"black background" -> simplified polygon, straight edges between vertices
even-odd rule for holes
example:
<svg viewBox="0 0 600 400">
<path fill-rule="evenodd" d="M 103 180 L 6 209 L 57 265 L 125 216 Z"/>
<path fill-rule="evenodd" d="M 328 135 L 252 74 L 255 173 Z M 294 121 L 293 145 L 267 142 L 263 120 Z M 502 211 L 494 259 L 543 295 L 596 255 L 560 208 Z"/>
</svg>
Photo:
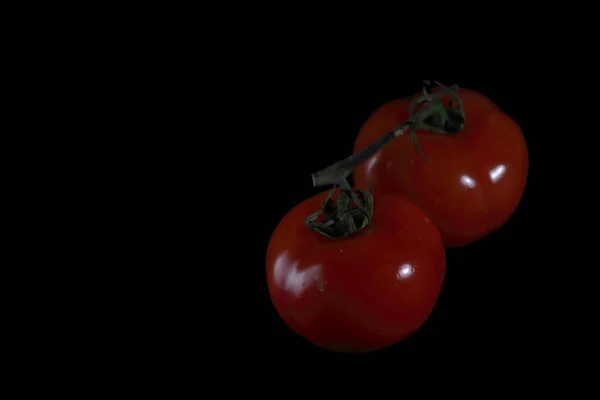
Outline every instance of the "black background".
<svg viewBox="0 0 600 400">
<path fill-rule="evenodd" d="M 484 74 L 490 78 L 468 79 L 465 75 L 427 76 L 381 73 L 324 69 L 316 60 L 310 70 L 289 62 L 286 69 L 268 66 L 241 71 L 233 83 L 227 77 L 201 78 L 201 85 L 216 87 L 221 97 L 205 94 L 201 105 L 189 102 L 190 96 L 183 96 L 156 135 L 156 146 L 147 156 L 156 168 L 149 175 L 146 164 L 136 163 L 139 173 L 127 179 L 128 186 L 142 176 L 150 176 L 146 197 L 156 202 L 141 218 L 154 240 L 143 243 L 148 263 L 131 262 L 140 267 L 131 285 L 144 291 L 124 313 L 129 324 L 140 325 L 145 332 L 127 341 L 138 347 L 144 342 L 143 359 L 160 358 L 161 353 L 198 363 L 210 356 L 210 367 L 224 373 L 233 366 L 254 370 L 259 364 L 282 370 L 292 365 L 317 365 L 320 361 L 358 363 L 368 360 L 451 360 L 461 364 L 466 357 L 497 366 L 502 360 L 523 365 L 527 362 L 552 365 L 567 353 L 575 355 L 589 317 L 586 308 L 597 291 L 583 288 L 585 283 L 593 285 L 594 260 L 586 260 L 579 248 L 594 249 L 594 236 L 583 231 L 594 229 L 588 208 L 574 190 L 587 180 L 579 163 L 594 148 L 577 135 L 569 136 L 580 104 L 559 84 L 524 74 Z M 422 79 L 435 79 L 449 85 L 456 84 L 485 94 L 520 125 L 528 145 L 529 171 L 525 193 L 514 215 L 502 228 L 470 246 L 447 250 L 447 271 L 444 287 L 433 313 L 417 333 L 388 349 L 361 355 L 331 353 L 318 348 L 287 328 L 272 305 L 266 282 L 266 255 L 270 237 L 282 217 L 297 204 L 323 189 L 312 187 L 311 174 L 351 154 L 356 134 L 369 115 L 383 103 L 420 92 Z M 153 338 L 149 352 L 143 338 Z M 185 87 L 192 96 L 203 96 Z M 147 285 L 136 280 L 149 279 Z"/>
<path fill-rule="evenodd" d="M 553 277 L 555 266 L 548 262 L 547 252 L 540 256 L 541 250 L 553 244 L 542 239 L 541 232 L 548 228 L 542 187 L 546 178 L 540 160 L 540 144 L 546 136 L 535 113 L 535 105 L 522 95 L 525 79 L 488 80 L 459 77 L 435 78 L 448 85 L 455 84 L 484 93 L 520 125 L 528 145 L 530 166 L 527 185 L 521 203 L 509 221 L 497 231 L 469 246 L 447 250 L 447 273 L 443 291 L 431 316 L 417 333 L 390 348 L 366 355 L 340 355 L 319 349 L 289 329 L 279 317 L 270 300 L 265 278 L 265 258 L 270 235 L 286 212 L 308 197 L 324 189 L 312 187 L 310 174 L 351 154 L 354 140 L 359 129 L 373 111 L 385 102 L 417 93 L 421 87 L 421 79 L 398 77 L 396 82 L 379 82 L 371 77 L 349 81 L 338 77 L 311 79 L 307 76 L 257 88 L 266 100 L 253 104 L 250 98 L 241 100 L 252 114 L 253 134 L 245 139 L 240 150 L 251 163 L 247 167 L 254 175 L 253 180 L 235 181 L 248 192 L 247 204 L 255 210 L 251 223 L 253 230 L 248 266 L 252 270 L 240 272 L 240 299 L 237 316 L 239 329 L 232 333 L 240 349 L 239 337 L 245 338 L 241 344 L 244 350 L 263 357 L 274 356 L 290 359 L 319 357 L 337 359 L 439 354 L 500 356 L 545 357 L 550 335 L 556 335 L 561 325 L 549 321 L 548 279 Z"/>
<path fill-rule="evenodd" d="M 140 298 L 134 314 L 145 309 L 152 328 L 166 352 L 197 361 L 214 353 L 211 366 L 227 369 L 232 365 L 255 369 L 258 364 L 279 368 L 318 361 L 359 363 L 365 360 L 462 360 L 467 357 L 498 365 L 499 360 L 551 365 L 565 354 L 574 354 L 587 317 L 585 307 L 595 292 L 583 289 L 584 283 L 593 284 L 583 252 L 572 251 L 573 245 L 589 248 L 594 239 L 579 228 L 592 229 L 586 206 L 572 207 L 573 191 L 585 177 L 571 172 L 582 155 L 569 149 L 575 142 L 565 135 L 566 115 L 573 115 L 574 102 L 564 101 L 557 95 L 556 86 L 524 75 L 475 79 L 463 76 L 404 76 L 400 74 L 346 73 L 321 70 L 319 65 L 305 72 L 293 64 L 289 69 L 246 72 L 237 77 L 234 85 L 223 86 L 224 97 L 215 100 L 217 111 L 206 118 L 173 126 L 177 119 L 169 119 L 168 129 L 180 131 L 172 148 L 161 150 L 173 152 L 162 163 L 173 163 L 168 173 L 157 167 L 156 176 L 163 176 L 166 183 L 160 198 L 170 197 L 169 206 L 157 204 L 169 226 L 160 230 L 158 238 L 168 240 L 174 246 L 154 245 L 146 251 L 152 259 L 142 274 L 159 283 L 146 286 L 151 295 Z M 528 146 L 529 172 L 524 195 L 515 213 L 503 227 L 472 245 L 447 250 L 447 269 L 444 287 L 432 315 L 414 335 L 389 348 L 369 354 L 340 354 L 323 351 L 289 329 L 274 309 L 266 283 L 266 255 L 270 237 L 282 217 L 293 207 L 324 188 L 312 188 L 311 174 L 351 154 L 356 134 L 369 115 L 383 103 L 420 92 L 422 79 L 433 79 L 484 93 L 520 125 Z M 193 115 L 197 112 L 184 103 L 179 113 Z M 144 216 L 148 224 L 155 225 L 155 219 Z M 164 253 L 164 262 L 154 255 Z"/>
<path fill-rule="evenodd" d="M 572 89 L 574 85 L 596 97 L 596 81 L 579 82 L 585 62 L 576 62 L 551 40 L 548 58 L 535 65 L 530 61 L 541 57 L 542 46 L 537 37 L 523 38 L 525 58 L 503 43 L 491 46 L 492 58 L 478 57 L 488 45 L 439 50 L 443 57 L 416 51 L 401 62 L 386 59 L 389 54 L 405 55 L 406 42 L 380 53 L 371 46 L 355 44 L 352 59 L 342 59 L 333 53 L 340 47 L 333 41 L 319 43 L 323 50 L 315 52 L 311 44 L 302 43 L 302 50 L 283 40 L 278 30 L 265 29 L 274 45 L 259 51 L 263 40 L 251 37 L 245 53 L 223 43 L 211 29 L 205 38 L 219 49 L 219 54 L 206 55 L 208 44 L 178 47 L 179 39 L 148 40 L 151 57 L 127 69 L 121 59 L 113 65 L 120 82 L 103 102 L 99 115 L 79 123 L 75 143 L 91 136 L 92 144 L 76 149 L 84 158 L 99 145 L 105 145 L 97 164 L 104 174 L 114 163 L 119 185 L 105 200 L 96 186 L 92 197 L 103 200 L 76 217 L 89 214 L 109 221 L 98 248 L 77 259 L 77 272 L 64 280 L 84 293 L 101 280 L 101 291 L 92 294 L 102 314 L 87 306 L 67 318 L 76 325 L 63 336 L 64 325 L 56 330 L 71 344 L 84 337 L 85 344 L 75 349 L 88 363 L 99 359 L 88 354 L 90 350 L 111 355 L 104 372 L 124 368 L 122 379 L 127 380 L 144 365 L 162 371 L 176 371 L 179 377 L 202 380 L 204 370 L 224 376 L 224 384 L 245 390 L 230 374 L 234 369 L 269 391 L 271 382 L 285 383 L 288 394 L 301 382 L 312 388 L 331 377 L 310 373 L 323 360 L 363 361 L 377 359 L 392 360 L 392 371 L 410 357 L 439 360 L 448 355 L 458 371 L 467 357 L 478 356 L 509 374 L 525 361 L 554 364 L 567 351 L 584 359 L 580 365 L 595 362 L 574 349 L 585 332 L 582 321 L 596 321 L 597 309 L 585 314 L 597 290 L 592 274 L 597 267 L 597 258 L 585 259 L 581 250 L 597 250 L 596 234 L 585 199 L 595 200 L 596 179 L 584 177 L 584 172 L 595 171 L 596 98 L 589 100 Z M 294 206 L 320 190 L 311 186 L 310 174 L 350 154 L 357 131 L 371 113 L 385 102 L 419 92 L 421 79 L 434 79 L 483 92 L 521 125 L 529 150 L 529 177 L 523 198 L 513 217 L 500 229 L 468 247 L 447 250 L 446 282 L 434 312 L 417 333 L 388 349 L 365 355 L 342 355 L 321 350 L 290 330 L 279 317 L 270 300 L 266 282 L 265 263 L 268 241 L 279 220 Z M 417 75 L 406 70 L 407 65 L 455 68 L 463 75 Z M 276 381 L 261 371 L 264 364 L 286 372 L 289 381 Z M 470 52 L 479 58 L 469 66 L 445 62 L 447 56 L 457 61 Z M 43 325 L 33 330 L 36 335 L 27 348 L 55 327 Z M 308 367 L 304 375 L 290 375 L 285 367 L 293 364 Z M 49 361 L 63 360 L 63 347 L 53 341 L 48 346 L 60 353 Z M 556 76 L 563 67 L 577 69 L 570 78 Z M 79 305 L 83 296 L 67 295 L 65 303 Z M 104 124 L 90 136 L 86 130 L 99 120 Z M 309 23 L 296 33 L 303 39 L 312 29 Z M 97 269 L 89 267 L 89 257 L 103 259 Z M 82 78 L 96 83 L 107 71 Z M 34 199 L 39 202 L 48 194 L 36 188 Z M 138 40 L 125 46 L 129 54 L 140 45 Z M 161 45 L 174 53 L 164 57 L 156 48 Z M 90 285 L 78 275 L 91 270 Z M 78 229 L 71 232 L 89 242 L 90 238 Z M 83 224 L 95 230 L 99 226 L 81 217 Z M 46 272 L 56 274 L 51 264 L 41 263 Z M 217 72 L 203 69 L 218 60 Z M 65 240 L 69 252 L 82 249 Z M 562 36 L 565 30 L 555 26 L 549 30 Z M 81 325 L 82 317 L 91 317 L 92 325 Z M 471 37 L 476 41 L 490 39 L 483 34 Z M 108 121 L 114 114 L 128 121 Z M 589 161 L 594 168 L 583 168 L 582 160 Z M 502 367 L 500 358 L 509 360 L 508 368 Z M 574 131 L 580 121 L 587 129 Z M 52 309 L 51 318 L 64 308 Z M 115 187 L 112 175 L 106 186 Z M 49 284 L 52 294 L 61 289 Z M 67 169 L 79 170 L 77 162 Z M 90 105 L 74 96 L 87 109 Z M 247 17 L 257 27 L 261 22 Z M 87 333 L 99 333 L 91 340 Z M 587 193 L 575 194 L 582 187 Z"/>
</svg>

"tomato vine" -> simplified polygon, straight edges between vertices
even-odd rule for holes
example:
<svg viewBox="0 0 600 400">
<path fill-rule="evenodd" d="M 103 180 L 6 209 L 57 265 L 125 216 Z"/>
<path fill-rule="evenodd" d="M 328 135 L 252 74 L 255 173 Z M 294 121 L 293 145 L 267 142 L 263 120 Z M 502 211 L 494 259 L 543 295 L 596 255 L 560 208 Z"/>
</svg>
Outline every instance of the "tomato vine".
<svg viewBox="0 0 600 400">
<path fill-rule="evenodd" d="M 409 130 L 413 144 L 420 155 L 427 161 L 432 162 L 419 148 L 416 138 L 416 130 L 421 129 L 441 135 L 451 135 L 459 133 L 464 127 L 465 121 L 465 115 L 462 101 L 456 92 L 460 89 L 455 85 L 448 87 L 436 81 L 439 91 L 433 92 L 429 81 L 423 81 L 423 95 L 414 99 L 410 104 L 410 118 L 360 151 L 317 172 L 312 174 L 313 187 L 333 185 L 325 202 L 319 210 L 306 218 L 305 223 L 308 229 L 324 235 L 331 239 L 346 237 L 360 231 L 368 226 L 372 226 L 373 198 L 370 186 L 367 192 L 352 189 L 346 179 L 355 168 L 366 161 L 394 139 Z M 337 187 L 341 190 L 335 202 L 331 199 Z M 444 105 L 442 100 L 445 96 L 449 97 L 448 105 Z M 317 221 L 321 214 L 325 214 L 323 221 Z"/>
</svg>

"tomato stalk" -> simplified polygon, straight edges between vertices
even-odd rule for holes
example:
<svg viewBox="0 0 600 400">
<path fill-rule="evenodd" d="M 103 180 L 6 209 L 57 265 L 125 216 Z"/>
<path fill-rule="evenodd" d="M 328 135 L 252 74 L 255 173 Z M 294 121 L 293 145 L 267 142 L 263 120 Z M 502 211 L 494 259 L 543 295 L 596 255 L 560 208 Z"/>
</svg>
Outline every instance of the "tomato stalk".
<svg viewBox="0 0 600 400">
<path fill-rule="evenodd" d="M 412 140 L 416 149 L 425 160 L 432 162 L 420 149 L 416 140 L 416 129 L 423 129 L 433 133 L 447 135 L 459 133 L 464 128 L 465 118 L 462 101 L 457 94 L 458 86 L 447 87 L 436 81 L 441 90 L 433 94 L 429 89 L 430 81 L 424 81 L 423 90 L 423 95 L 413 100 L 410 105 L 410 118 L 360 151 L 311 175 L 314 187 L 329 185 L 334 185 L 321 210 L 307 217 L 305 223 L 308 228 L 331 238 L 345 237 L 361 230 L 368 225 L 371 226 L 373 200 L 370 187 L 367 192 L 352 190 L 346 179 L 356 167 L 363 163 L 380 150 L 392 140 L 410 130 Z M 331 198 L 337 186 L 340 188 L 340 193 L 335 203 Z M 444 106 L 442 99 L 445 95 L 450 98 L 448 106 Z M 324 220 L 320 222 L 316 221 L 322 213 L 326 214 Z M 423 106 L 415 112 L 416 108 L 421 105 Z M 357 207 L 352 207 L 353 202 Z"/>
</svg>

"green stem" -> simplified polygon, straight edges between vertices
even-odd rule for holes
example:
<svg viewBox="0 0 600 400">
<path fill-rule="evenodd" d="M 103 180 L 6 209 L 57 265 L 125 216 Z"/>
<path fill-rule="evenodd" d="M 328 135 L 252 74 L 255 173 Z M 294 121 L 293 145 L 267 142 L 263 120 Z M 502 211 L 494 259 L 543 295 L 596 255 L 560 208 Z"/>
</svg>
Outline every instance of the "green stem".
<svg viewBox="0 0 600 400">
<path fill-rule="evenodd" d="M 424 81 L 423 94 L 411 102 L 409 111 L 410 118 L 360 151 L 317 172 L 312 175 L 313 186 L 334 185 L 322 209 L 307 217 L 305 223 L 308 228 L 324 235 L 331 239 L 345 237 L 355 233 L 372 224 L 373 200 L 370 186 L 367 192 L 352 190 L 346 179 L 356 167 L 366 161 L 394 139 L 410 130 L 413 143 L 416 149 L 427 161 L 431 161 L 421 150 L 416 141 L 416 129 L 423 129 L 434 133 L 447 135 L 459 133 L 464 127 L 465 118 L 461 100 L 456 93 L 458 86 L 454 85 L 449 88 L 439 83 L 435 82 L 441 89 L 438 93 L 430 93 L 424 85 L 429 85 L 429 81 Z M 336 186 L 340 186 L 340 193 L 335 202 L 331 199 Z M 450 100 L 449 106 L 444 106 L 441 99 L 445 96 L 449 96 Z M 420 104 L 424 104 L 423 108 L 415 113 L 415 108 Z M 324 213 L 326 218 L 321 222 L 316 220 Z M 453 107 L 452 102 L 456 102 L 457 107 Z M 350 207 L 352 203 L 356 204 L 355 208 Z"/>
<path fill-rule="evenodd" d="M 313 186 L 338 185 L 349 176 L 356 167 L 366 161 L 385 146 L 393 139 L 405 133 L 406 129 L 410 129 L 414 145 L 419 152 L 424 158 L 428 159 L 420 150 L 416 142 L 416 129 L 422 129 L 439 134 L 457 134 L 464 126 L 464 112 L 462 108 L 462 102 L 456 93 L 459 86 L 455 85 L 449 88 L 436 82 L 443 90 L 432 94 L 428 93 L 411 102 L 410 118 L 377 140 L 361 150 L 343 160 L 337 162 L 312 175 Z M 445 107 L 441 100 L 447 95 L 458 104 L 457 108 Z M 414 108 L 421 103 L 425 103 L 424 107 L 414 114 Z"/>
</svg>

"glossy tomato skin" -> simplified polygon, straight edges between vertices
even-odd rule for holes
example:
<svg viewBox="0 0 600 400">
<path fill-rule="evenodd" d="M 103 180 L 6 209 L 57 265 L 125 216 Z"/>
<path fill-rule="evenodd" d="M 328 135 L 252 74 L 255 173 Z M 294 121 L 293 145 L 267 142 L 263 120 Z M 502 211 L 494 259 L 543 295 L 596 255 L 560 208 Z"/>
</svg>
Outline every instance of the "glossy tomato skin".
<svg viewBox="0 0 600 400">
<path fill-rule="evenodd" d="M 463 101 L 466 120 L 464 130 L 450 137 L 417 130 L 417 139 L 419 146 L 432 162 L 424 160 L 414 147 L 409 134 L 400 136 L 360 166 L 354 170 L 353 180 L 357 187 L 365 187 L 371 183 L 375 196 L 392 193 L 405 195 L 427 213 L 438 228 L 447 247 L 461 246 L 474 242 L 500 227 L 510 218 L 521 199 L 526 183 L 528 171 L 528 151 L 521 129 L 509 116 L 501 111 L 491 100 L 477 92 L 461 88 L 458 93 Z M 395 100 L 383 105 L 372 114 L 362 127 L 355 142 L 354 151 L 360 150 L 408 118 L 410 98 Z"/>
<path fill-rule="evenodd" d="M 431 313 L 442 287 L 445 273 L 445 250 L 439 232 L 423 211 L 406 198 L 394 195 L 374 199 L 373 231 L 367 234 L 365 230 L 343 239 L 330 239 L 305 227 L 303 219 L 321 207 L 328 193 L 321 193 L 301 203 L 284 216 L 272 235 L 267 252 L 267 282 L 272 301 L 278 313 L 291 329 L 321 348 L 341 352 L 369 352 L 389 346 L 405 338 L 418 329 Z"/>
</svg>

